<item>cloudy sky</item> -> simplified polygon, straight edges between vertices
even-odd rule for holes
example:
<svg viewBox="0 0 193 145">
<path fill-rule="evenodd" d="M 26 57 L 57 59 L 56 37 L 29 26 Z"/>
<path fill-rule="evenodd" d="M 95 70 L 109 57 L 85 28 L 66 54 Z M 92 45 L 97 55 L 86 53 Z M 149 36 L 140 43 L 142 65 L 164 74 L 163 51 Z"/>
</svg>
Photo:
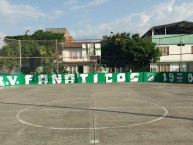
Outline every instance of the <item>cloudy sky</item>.
<svg viewBox="0 0 193 145">
<path fill-rule="evenodd" d="M 23 35 L 27 29 L 31 34 L 40 29 L 45 30 L 45 28 L 67 28 L 71 34 L 75 39 L 89 39 L 102 38 L 103 35 L 110 35 L 111 32 L 117 33 L 126 32 L 134 33 L 138 33 L 142 35 L 149 29 L 153 26 L 158 25 L 185 20 L 189 21 L 193 21 L 193 0 L 0 0 L 0 38 L 9 35 Z"/>
</svg>

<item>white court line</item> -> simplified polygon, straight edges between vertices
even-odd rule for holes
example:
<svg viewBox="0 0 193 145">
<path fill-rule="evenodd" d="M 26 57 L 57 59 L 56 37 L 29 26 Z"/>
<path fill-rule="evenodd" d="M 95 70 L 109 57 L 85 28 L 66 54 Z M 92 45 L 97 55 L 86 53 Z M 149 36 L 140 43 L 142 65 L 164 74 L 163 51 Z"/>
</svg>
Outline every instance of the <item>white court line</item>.
<svg viewBox="0 0 193 145">
<path fill-rule="evenodd" d="M 19 110 L 9 110 L 11 111 L 4 110 L 0 110 L 0 112 L 4 113 L 8 113 L 11 112 L 9 113 L 21 111 Z"/>
<path fill-rule="evenodd" d="M 126 126 L 121 126 L 109 127 L 87 128 L 59 128 L 48 126 L 44 126 L 36 124 L 33 124 L 25 121 L 20 118 L 20 114 L 25 111 L 33 107 L 33 106 L 28 107 L 19 111 L 16 116 L 17 120 L 24 124 L 31 126 L 40 128 L 44 128 L 56 130 L 83 130 L 104 129 L 108 129 L 123 128 L 136 126 L 148 124 L 158 121 L 164 118 L 165 118 L 165 117 L 168 113 L 167 109 L 164 107 L 156 103 L 152 103 L 147 101 L 134 100 L 130 99 L 122 99 L 125 100 L 136 101 L 138 102 L 150 104 L 155 106 L 159 107 L 165 111 L 165 113 L 160 117 L 156 119 L 141 123 L 138 123 Z M 57 101 L 58 100 L 50 102 L 49 102 L 41 104 L 41 105 L 50 104 L 50 103 L 63 101 L 65 100 L 61 100 Z"/>
<path fill-rule="evenodd" d="M 185 115 L 182 114 L 174 110 L 172 110 L 173 108 L 166 107 L 169 109 L 169 110 L 187 119 L 191 121 L 193 120 L 191 119 Z M 146 97 L 153 101 L 157 103 L 159 105 L 161 105 L 159 102 L 154 99 L 153 99 L 149 97 Z M 174 109 L 175 109 L 175 108 L 174 107 Z M 181 107 L 181 109 L 182 109 L 182 108 Z"/>
<path fill-rule="evenodd" d="M 37 125 L 33 125 L 30 123 L 26 122 L 22 120 L 19 120 L 21 123 L 32 126 L 37 127 L 42 127 L 44 126 Z M 20 131 L 19 130 L 17 134 L 20 135 L 22 133 L 25 128 L 24 126 Z M 19 116 L 19 114 L 23 111 L 21 110 L 17 113 L 16 117 L 18 120 Z M 24 111 L 28 109 L 33 107 L 34 106 L 29 106 L 31 107 L 28 107 L 22 110 Z M 33 120 L 33 119 L 32 118 L 32 120 Z"/>
</svg>

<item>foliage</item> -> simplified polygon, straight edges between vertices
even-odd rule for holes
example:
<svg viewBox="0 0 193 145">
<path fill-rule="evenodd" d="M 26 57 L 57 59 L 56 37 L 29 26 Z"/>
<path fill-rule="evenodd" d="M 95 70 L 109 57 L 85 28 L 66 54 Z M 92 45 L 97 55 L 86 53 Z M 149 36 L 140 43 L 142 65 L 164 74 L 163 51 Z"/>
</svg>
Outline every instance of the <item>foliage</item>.
<svg viewBox="0 0 193 145">
<path fill-rule="evenodd" d="M 159 60 L 160 54 L 159 49 L 155 47 L 155 43 L 154 45 L 151 41 L 142 40 L 144 39 L 140 38 L 139 34 L 130 35 L 130 33 L 123 33 L 119 34 L 118 32 L 118 34 L 110 36 L 104 36 L 102 42 L 102 63 L 107 64 L 108 67 L 113 67 L 111 68 L 118 67 L 124 67 L 132 69 L 133 68 L 141 68 L 147 66 L 152 62 L 155 62 Z"/>
<path fill-rule="evenodd" d="M 6 62 L 4 62 L 8 67 L 19 66 L 20 49 L 21 47 L 22 61 L 22 66 L 28 67 L 28 69 L 27 73 L 34 72 L 36 71 L 38 67 L 42 67 L 44 71 L 42 72 L 46 73 L 50 73 L 52 68 L 51 68 L 54 61 L 57 57 L 56 54 L 56 44 L 57 46 L 56 40 L 60 41 L 60 40 L 64 39 L 63 34 L 58 33 L 46 32 L 42 31 L 44 30 L 39 30 L 37 31 L 31 35 L 27 35 L 27 32 L 25 35 L 15 36 L 8 36 L 4 38 L 5 45 L 0 51 L 1 56 L 9 57 L 11 58 L 7 59 L 6 58 Z M 10 57 L 13 57 L 17 57 L 17 59 L 14 59 Z"/>
<path fill-rule="evenodd" d="M 6 56 L 8 58 L 10 59 L 2 59 L 0 60 L 1 66 L 2 67 L 8 67 L 6 68 L 10 69 L 14 66 L 18 66 L 19 64 L 19 59 L 17 58 L 9 58 L 10 57 L 19 57 L 19 52 L 18 41 L 14 40 L 13 41 L 9 40 L 5 40 L 6 45 L 1 49 L 0 50 L 0 56 Z M 5 64 L 6 62 L 6 66 L 2 66 Z"/>
<path fill-rule="evenodd" d="M 61 73 L 66 73 L 69 72 L 67 71 L 67 67 L 66 66 L 65 67 L 63 63 L 60 62 L 60 63 L 58 63 L 58 66 L 55 66 L 53 71 L 52 71 L 57 72 L 57 71 Z M 57 69 L 59 69 L 57 70 Z M 57 68 L 58 67 L 58 68 Z"/>
</svg>

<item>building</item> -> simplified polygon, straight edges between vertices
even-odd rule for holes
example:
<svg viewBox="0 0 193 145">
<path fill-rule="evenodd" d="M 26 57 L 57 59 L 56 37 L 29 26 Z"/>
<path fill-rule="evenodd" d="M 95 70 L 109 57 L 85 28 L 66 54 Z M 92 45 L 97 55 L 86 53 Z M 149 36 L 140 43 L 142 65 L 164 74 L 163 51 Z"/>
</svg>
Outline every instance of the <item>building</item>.
<svg viewBox="0 0 193 145">
<path fill-rule="evenodd" d="M 101 45 L 100 41 L 94 40 L 96 41 L 90 40 L 84 40 L 78 41 L 73 38 L 70 34 L 66 28 L 47 28 L 46 31 L 57 33 L 63 33 L 64 35 L 64 40 L 61 42 L 57 42 L 59 43 L 58 48 L 58 55 L 60 63 L 62 62 L 66 68 L 69 73 L 80 73 L 97 72 L 101 72 L 103 68 L 102 67 L 100 63 L 101 61 Z"/>
<path fill-rule="evenodd" d="M 100 65 L 101 53 L 101 44 L 98 42 L 76 42 L 68 44 L 69 46 L 63 48 L 62 54 L 63 58 L 62 59 L 64 63 L 67 68 L 68 72 L 73 73 L 77 72 L 82 73 L 95 72 L 99 72 L 103 71 L 100 69 L 102 69 Z"/>
<path fill-rule="evenodd" d="M 66 41 L 69 41 L 69 39 L 74 40 L 71 36 L 68 30 L 66 29 L 68 28 L 46 28 L 45 31 L 48 32 L 59 33 L 64 34 L 64 37 Z"/>
<path fill-rule="evenodd" d="M 156 44 L 156 46 L 160 49 L 161 55 L 159 62 L 150 64 L 150 71 L 163 72 L 182 72 L 193 71 L 193 22 L 185 21 L 181 21 L 179 22 L 173 23 L 157 26 L 155 26 L 148 30 L 142 37 L 143 38 L 147 40 L 149 40 Z"/>
</svg>

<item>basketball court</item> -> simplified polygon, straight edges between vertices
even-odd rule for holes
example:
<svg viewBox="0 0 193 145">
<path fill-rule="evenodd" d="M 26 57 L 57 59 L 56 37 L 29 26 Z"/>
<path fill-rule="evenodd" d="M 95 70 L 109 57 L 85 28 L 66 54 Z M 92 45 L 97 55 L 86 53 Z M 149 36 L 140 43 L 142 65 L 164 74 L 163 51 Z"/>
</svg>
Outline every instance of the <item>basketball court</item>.
<svg viewBox="0 0 193 145">
<path fill-rule="evenodd" d="M 34 85 L 14 87 L 0 88 L 0 144 L 3 145 L 90 145 L 94 144 L 99 145 L 155 145 L 191 145 L 193 142 L 193 85 L 185 85 L 154 83 L 112 83 L 110 84 L 80 84 L 58 85 Z"/>
</svg>

